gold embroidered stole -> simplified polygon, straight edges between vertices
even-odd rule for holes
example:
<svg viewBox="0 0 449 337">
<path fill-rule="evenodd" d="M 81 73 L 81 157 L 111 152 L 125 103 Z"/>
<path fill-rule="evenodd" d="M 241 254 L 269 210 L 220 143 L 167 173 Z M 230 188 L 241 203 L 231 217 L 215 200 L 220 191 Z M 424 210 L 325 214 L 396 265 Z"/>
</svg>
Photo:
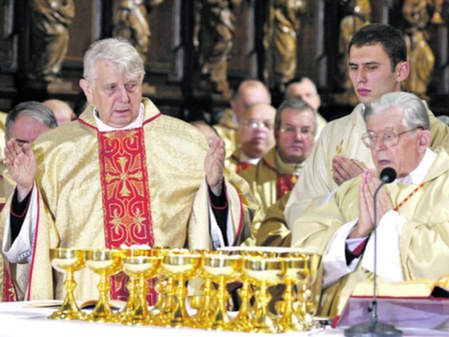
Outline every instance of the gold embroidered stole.
<svg viewBox="0 0 449 337">
<path fill-rule="evenodd" d="M 122 130 L 107 132 L 98 132 L 99 156 L 104 221 L 105 243 L 108 248 L 120 248 L 122 244 L 128 246 L 142 244 L 153 246 L 154 241 L 150 208 L 150 199 L 144 140 L 143 128 L 127 130 Z M 128 295 L 126 284 L 128 277 L 122 272 L 112 278 L 111 287 L 111 298 L 121 300 L 126 300 Z M 149 301 L 155 300 L 155 292 L 150 290 Z"/>
</svg>

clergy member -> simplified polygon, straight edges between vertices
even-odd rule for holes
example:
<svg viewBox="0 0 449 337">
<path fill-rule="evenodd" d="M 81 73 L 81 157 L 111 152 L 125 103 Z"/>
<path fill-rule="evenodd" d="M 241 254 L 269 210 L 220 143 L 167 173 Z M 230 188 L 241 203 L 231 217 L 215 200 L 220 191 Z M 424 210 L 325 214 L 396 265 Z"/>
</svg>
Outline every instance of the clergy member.
<svg viewBox="0 0 449 337">
<path fill-rule="evenodd" d="M 238 131 L 239 120 L 243 115 L 244 111 L 254 104 L 259 103 L 271 104 L 271 96 L 269 91 L 263 83 L 254 79 L 248 79 L 241 82 L 237 90 L 233 96 L 230 103 L 230 108 L 225 109 L 218 123 L 212 126 L 217 132 L 219 136 L 225 141 L 226 158 L 230 157 L 238 147 L 239 142 L 237 129 Z"/>
<path fill-rule="evenodd" d="M 275 142 L 273 129 L 276 110 L 269 104 L 261 103 L 257 103 L 247 108 L 240 117 L 237 133 L 238 137 L 238 147 L 226 161 L 226 167 L 229 171 L 239 173 L 251 166 L 256 165 L 265 154 L 273 147 Z"/>
<path fill-rule="evenodd" d="M 361 175 L 342 184 L 327 204 L 310 208 L 296 221 L 292 230 L 292 242 L 294 246 L 323 253 L 322 261 L 324 272 L 320 314 L 332 317 L 340 313 L 344 305 L 357 283 L 371 278 L 373 270 L 373 230 L 377 223 L 377 272 L 380 279 L 396 282 L 425 278 L 435 280 L 449 273 L 449 213 L 446 208 L 449 203 L 449 156 L 443 148 L 430 149 L 431 135 L 427 108 L 421 99 L 411 93 L 396 92 L 385 94 L 379 99 L 365 105 L 366 130 L 360 140 L 371 152 L 375 170 L 365 169 Z M 377 196 L 377 220 L 373 214 L 373 194 L 380 183 L 379 172 L 388 167 L 395 169 L 398 178 L 392 183 L 382 187 Z"/>
<path fill-rule="evenodd" d="M 203 136 L 193 127 L 177 119 L 163 115 L 149 99 L 142 97 L 142 83 L 144 76 L 144 65 L 136 49 L 128 42 L 116 39 L 105 39 L 93 43 L 85 54 L 83 79 L 79 82 L 90 104 L 77 121 L 60 126 L 42 137 L 34 144 L 33 149 L 26 145 L 20 147 L 15 140 L 10 140 L 5 151 L 7 167 L 18 186 L 6 205 L 2 223 L 6 222 L 2 245 L 3 253 L 11 268 L 10 279 L 5 279 L 4 295 L 27 299 L 61 299 L 63 295 L 63 274 L 52 271 L 48 250 L 58 247 L 91 248 L 118 248 L 124 245 L 142 245 L 172 247 L 211 248 L 238 243 L 242 234 L 242 208 L 237 190 L 223 179 L 224 143 L 219 139 L 209 146 Z M 77 299 L 82 301 L 97 298 L 96 279 L 89 268 L 77 272 Z M 126 281 L 122 273 L 112 279 L 111 298 L 126 300 Z M 20 264 L 30 265 L 30 272 L 25 274 L 18 272 Z"/>
</svg>

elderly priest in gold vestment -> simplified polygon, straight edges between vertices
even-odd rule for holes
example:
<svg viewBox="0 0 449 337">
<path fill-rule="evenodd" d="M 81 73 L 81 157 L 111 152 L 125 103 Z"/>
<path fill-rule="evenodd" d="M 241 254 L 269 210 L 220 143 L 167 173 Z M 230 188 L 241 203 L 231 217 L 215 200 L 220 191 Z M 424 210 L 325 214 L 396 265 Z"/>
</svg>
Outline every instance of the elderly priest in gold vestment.
<svg viewBox="0 0 449 337">
<path fill-rule="evenodd" d="M 423 278 L 435 280 L 449 273 L 449 178 L 449 156 L 443 148 L 429 149 L 431 138 L 428 113 L 422 101 L 413 94 L 403 92 L 387 93 L 366 106 L 365 115 L 367 131 L 361 140 L 370 149 L 376 170 L 366 170 L 359 176 L 342 184 L 336 191 L 329 203 L 308 209 L 295 223 L 292 229 L 292 245 L 323 253 L 322 265 L 324 272 L 320 314 L 334 316 L 340 312 L 357 283 L 372 277 L 373 265 L 373 230 L 376 223 L 373 214 L 373 194 L 379 183 L 378 174 L 383 168 L 392 167 L 397 173 L 398 178 L 392 183 L 382 187 L 377 196 L 377 272 L 380 279 L 398 282 Z"/>
<path fill-rule="evenodd" d="M 144 74 L 144 65 L 137 51 L 127 42 L 115 39 L 107 39 L 93 43 L 84 57 L 84 73 L 80 83 L 90 105 L 81 115 L 79 120 L 63 125 L 38 140 L 32 149 L 28 146 L 21 147 L 13 140 L 9 140 L 5 153 L 7 166 L 17 184 L 15 192 L 6 205 L 2 223 L 6 221 L 2 245 L 5 271 L 3 299 L 40 299 L 63 298 L 63 275 L 52 271 L 48 250 L 57 247 L 88 248 L 116 248 L 135 245 L 200 248 L 205 249 L 238 243 L 243 235 L 243 210 L 237 189 L 223 179 L 224 143 L 218 139 L 209 147 L 204 138 L 195 128 L 177 119 L 162 115 L 150 100 L 142 97 L 142 85 Z M 77 273 L 77 300 L 97 299 L 96 278 L 87 268 Z M 111 298 L 124 300 L 127 296 L 125 275 L 121 273 L 112 279 Z"/>
</svg>

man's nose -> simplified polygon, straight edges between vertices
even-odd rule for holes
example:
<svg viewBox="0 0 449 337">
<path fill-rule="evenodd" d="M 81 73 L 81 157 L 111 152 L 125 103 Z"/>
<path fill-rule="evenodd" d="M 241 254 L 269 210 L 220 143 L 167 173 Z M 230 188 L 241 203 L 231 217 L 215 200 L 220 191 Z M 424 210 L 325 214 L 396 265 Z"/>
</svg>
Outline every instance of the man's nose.
<svg viewBox="0 0 449 337">
<path fill-rule="evenodd" d="M 125 87 L 126 86 L 121 86 L 123 87 L 119 87 L 119 91 L 118 94 L 120 98 L 121 102 L 129 102 L 130 98 L 129 99 L 129 94 Z"/>
</svg>

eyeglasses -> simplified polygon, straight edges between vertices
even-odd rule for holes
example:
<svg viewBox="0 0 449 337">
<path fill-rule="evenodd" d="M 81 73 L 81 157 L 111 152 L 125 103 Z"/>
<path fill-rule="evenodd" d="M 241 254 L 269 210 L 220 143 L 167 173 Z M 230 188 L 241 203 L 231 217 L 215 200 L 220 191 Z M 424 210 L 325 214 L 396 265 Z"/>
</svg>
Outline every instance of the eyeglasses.
<svg viewBox="0 0 449 337">
<path fill-rule="evenodd" d="M 280 132 L 284 133 L 290 136 L 295 136 L 299 133 L 304 136 L 312 136 L 313 134 L 313 130 L 309 127 L 296 127 L 289 125 L 288 126 L 282 127 L 280 128 Z"/>
<path fill-rule="evenodd" d="M 273 124 L 271 121 L 265 120 L 267 121 L 263 121 L 249 120 L 251 121 L 247 121 L 243 122 L 243 126 L 252 129 L 260 129 L 265 128 L 269 130 L 272 130 L 273 128 Z"/>
<path fill-rule="evenodd" d="M 384 145 L 389 147 L 397 145 L 399 141 L 399 137 L 404 134 L 415 131 L 419 129 L 424 129 L 421 127 L 417 127 L 412 129 L 403 131 L 399 133 L 392 129 L 387 129 L 383 132 L 382 139 Z M 373 148 L 376 146 L 379 136 L 374 132 L 369 132 L 361 138 L 364 144 L 369 148 Z"/>
</svg>

